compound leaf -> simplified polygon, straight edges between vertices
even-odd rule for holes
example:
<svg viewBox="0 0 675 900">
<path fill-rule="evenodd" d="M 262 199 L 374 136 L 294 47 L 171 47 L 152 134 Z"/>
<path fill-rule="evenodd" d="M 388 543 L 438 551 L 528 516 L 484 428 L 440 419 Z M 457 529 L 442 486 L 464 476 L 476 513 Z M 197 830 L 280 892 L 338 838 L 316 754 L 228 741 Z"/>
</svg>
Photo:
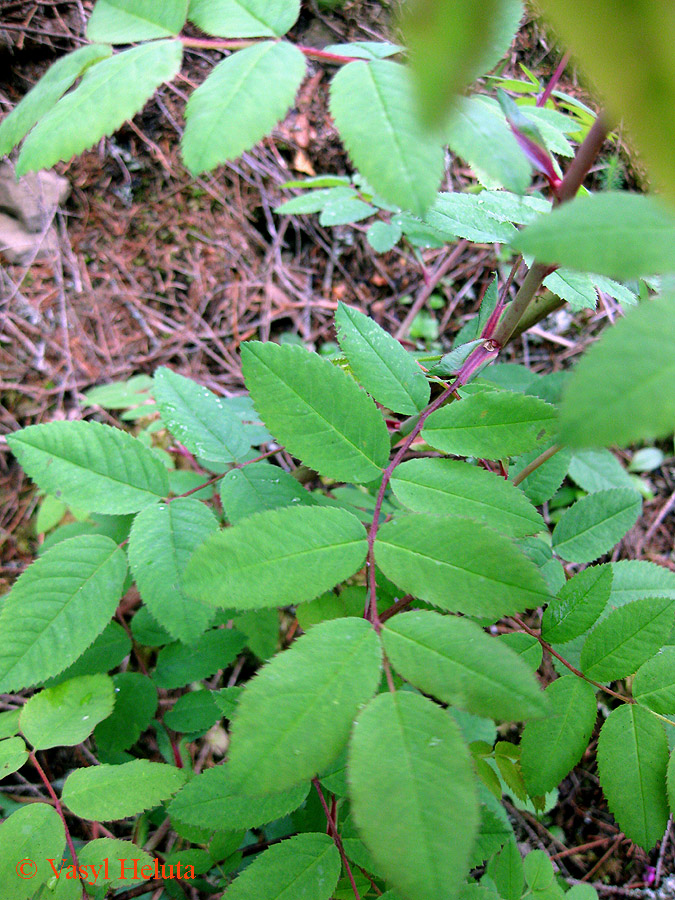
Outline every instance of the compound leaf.
<svg viewBox="0 0 675 900">
<path fill-rule="evenodd" d="M 102 765 L 79 769 L 69 775 L 63 787 L 62 800 L 69 809 L 79 817 L 93 821 L 110 821 L 133 816 L 158 805 L 169 798 L 183 786 L 187 777 L 186 770 L 142 759 L 119 765 Z"/>
<path fill-rule="evenodd" d="M 398 692 L 380 694 L 366 706 L 355 723 L 349 754 L 349 789 L 354 819 L 363 840 L 381 871 L 403 900 L 454 900 L 467 873 L 473 844 L 478 831 L 479 813 L 476 786 L 468 751 L 455 722 L 433 702 L 418 694 Z M 373 760 L 377 761 L 377 777 L 373 779 Z"/>
<path fill-rule="evenodd" d="M 284 35 L 293 25 L 297 19 L 300 11 L 300 0 L 190 0 L 189 17 L 191 21 L 207 34 L 230 38 L 269 37 Z"/>
<path fill-rule="evenodd" d="M 170 490 L 165 466 L 152 452 L 127 432 L 95 422 L 81 421 L 55 421 L 50 423 L 29 426 L 7 437 L 8 444 L 26 472 L 44 492 L 61 498 L 70 506 L 106 514 L 133 513 L 167 495 Z"/>
<path fill-rule="evenodd" d="M 421 216 L 433 201 L 443 173 L 443 156 L 441 140 L 423 128 L 416 114 L 411 76 L 408 68 L 388 60 L 350 62 L 334 76 L 330 91 L 330 110 L 344 144 L 354 164 L 378 193 L 386 200 Z"/>
<path fill-rule="evenodd" d="M 114 691 L 112 679 L 108 675 L 98 674 L 74 678 L 33 695 L 22 708 L 20 719 L 21 731 L 37 751 L 61 745 L 72 746 L 81 743 L 90 735 L 96 725 L 111 714 L 114 703 Z"/>
<path fill-rule="evenodd" d="M 59 673 L 77 659 L 105 628 L 121 599 L 127 568 L 124 554 L 113 541 L 102 535 L 83 535 L 59 543 L 40 557 L 21 575 L 4 601 L 0 615 L 0 691 L 13 691 L 33 685 Z"/>
<path fill-rule="evenodd" d="M 587 747 L 596 721 L 597 707 L 594 688 L 587 682 L 578 677 L 562 677 L 553 682 L 544 692 L 549 699 L 549 711 L 545 718 L 528 722 L 525 726 L 521 742 L 521 767 L 526 786 L 532 796 L 541 796 L 556 788 L 579 760 Z"/>
<path fill-rule="evenodd" d="M 459 455 L 499 459 L 520 454 L 539 448 L 543 449 L 543 442 L 551 434 L 557 415 L 555 408 L 539 398 L 508 391 L 482 391 L 438 409 L 429 416 L 422 432 L 423 438 L 432 446 L 444 452 Z"/>
<path fill-rule="evenodd" d="M 77 88 L 60 99 L 39 122 L 26 139 L 18 159 L 16 169 L 18 176 L 30 171 L 51 167 L 60 160 L 66 161 L 92 146 L 104 135 L 110 135 L 142 109 L 160 84 L 173 78 L 179 71 L 182 59 L 182 43 L 177 40 L 162 40 L 142 44 L 117 54 L 88 68 Z"/>
<path fill-rule="evenodd" d="M 412 459 L 398 466 L 391 480 L 392 489 L 400 502 L 413 511 L 462 516 L 481 522 L 504 534 L 520 537 L 541 531 L 545 528 L 542 518 L 524 494 L 507 481 L 495 474 L 462 461 L 443 459 Z"/>
<path fill-rule="evenodd" d="M 248 342 L 242 346 L 242 370 L 257 411 L 274 436 L 293 454 L 325 476 L 344 481 L 368 482 L 377 478 L 388 461 L 390 443 L 385 423 L 373 402 L 346 373 L 328 361 L 299 347 L 270 343 Z"/>
<path fill-rule="evenodd" d="M 165 38 L 177 35 L 183 27 L 187 16 L 188 0 L 164 0 L 160 4 L 153 0 L 97 0 L 87 26 L 87 38 L 94 41 L 104 41 L 116 44 L 126 44 L 158 38 Z"/>
<path fill-rule="evenodd" d="M 130 533 L 128 553 L 130 566 L 143 601 L 159 624 L 177 640 L 192 644 L 207 629 L 213 618 L 213 608 L 187 596 L 182 586 L 181 579 L 188 561 L 197 548 L 218 529 L 218 523 L 211 511 L 201 502 L 189 497 L 173 499 L 170 503 L 151 506 L 142 511 L 135 519 Z"/>
<path fill-rule="evenodd" d="M 219 63 L 191 96 L 186 107 L 186 126 L 182 141 L 182 154 L 188 169 L 195 175 L 212 169 L 224 162 L 235 159 L 262 139 L 286 114 L 304 77 L 306 65 L 304 56 L 295 46 L 287 42 L 263 41 L 234 53 Z"/>
<path fill-rule="evenodd" d="M 480 524 L 463 518 L 437 517 L 425 514 L 400 516 L 379 528 L 375 546 L 375 557 L 378 566 L 386 576 L 406 591 L 441 608 L 494 619 L 546 603 L 550 599 L 542 578 L 534 564 L 516 549 L 509 539 Z"/>
<path fill-rule="evenodd" d="M 603 725 L 598 742 L 597 756 L 600 781 L 610 809 L 626 836 L 645 850 L 650 850 L 663 835 L 669 816 L 666 794 L 666 773 L 668 762 L 668 743 L 663 724 L 647 710 L 635 704 L 625 704 L 613 710 Z"/>
<path fill-rule="evenodd" d="M 382 632 L 384 649 L 393 667 L 408 681 L 427 694 L 431 694 L 444 702 L 478 715 L 510 721 L 517 721 L 542 715 L 545 711 L 544 696 L 530 667 L 505 644 L 488 635 L 476 624 L 468 619 L 442 615 L 429 611 L 416 611 L 397 616 L 388 621 Z"/>
<path fill-rule="evenodd" d="M 243 792 L 255 795 L 279 792 L 311 778 L 327 767 L 338 755 L 346 743 L 353 721 L 359 709 L 376 691 L 380 679 L 381 651 L 378 639 L 370 624 L 363 619 L 345 618 L 325 622 L 313 627 L 288 650 L 275 656 L 243 692 L 231 728 L 231 743 L 228 767 L 231 775 Z"/>
<path fill-rule="evenodd" d="M 399 342 L 385 331 L 372 319 L 355 309 L 339 303 L 335 318 L 338 340 L 356 378 L 379 403 L 395 412 L 414 416 L 429 403 L 430 389 L 429 384 L 418 364 Z"/>
<path fill-rule="evenodd" d="M 599 491 L 582 498 L 564 512 L 554 530 L 552 537 L 552 545 L 555 552 L 564 559 L 570 562 L 591 562 L 608 551 L 632 528 L 641 512 L 641 497 L 630 487 Z"/>
</svg>

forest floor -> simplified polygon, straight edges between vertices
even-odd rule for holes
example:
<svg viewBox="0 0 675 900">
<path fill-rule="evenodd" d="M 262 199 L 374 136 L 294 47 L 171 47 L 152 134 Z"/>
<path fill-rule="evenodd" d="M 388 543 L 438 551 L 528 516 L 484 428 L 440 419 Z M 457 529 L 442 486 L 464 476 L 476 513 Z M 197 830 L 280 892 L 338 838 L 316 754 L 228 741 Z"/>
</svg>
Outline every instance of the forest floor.
<svg viewBox="0 0 675 900">
<path fill-rule="evenodd" d="M 280 187 L 287 181 L 315 174 L 350 172 L 350 167 L 327 112 L 328 69 L 314 62 L 292 112 L 268 140 L 238 161 L 199 179 L 188 175 L 177 150 L 186 96 L 213 65 L 213 53 L 193 51 L 182 74 L 113 137 L 57 169 L 71 182 L 72 194 L 57 216 L 59 251 L 52 259 L 29 266 L 0 268 L 0 594 L 34 557 L 39 540 L 33 524 L 38 497 L 8 452 L 1 436 L 31 423 L 83 416 L 81 393 L 90 387 L 168 366 L 220 393 L 242 392 L 238 352 L 241 341 L 295 335 L 311 349 L 335 340 L 332 319 L 339 300 L 359 307 L 411 347 L 449 347 L 454 335 L 473 314 L 495 269 L 502 270 L 495 246 L 448 247 L 418 253 L 404 247 L 379 256 L 368 246 L 361 226 L 321 227 L 315 216 L 282 217 L 272 210 L 292 193 Z M 619 895 L 652 885 L 675 867 L 675 835 L 649 855 L 633 845 L 617 830 L 599 789 L 592 748 L 563 784 L 557 805 L 543 823 L 514 807 L 513 814 L 523 841 L 546 848 L 569 878 L 582 878 Z M 61 52 L 79 45 L 86 2 L 53 3 L 34 15 L 37 3 L 5 0 L 0 29 L 0 110 L 7 112 Z M 623 314 L 616 302 L 601 294 L 596 311 L 554 314 L 508 348 L 506 361 L 522 363 L 541 373 L 569 367 L 605 326 Z M 639 523 L 615 551 L 611 559 L 642 558 L 673 569 L 675 469 L 672 444 L 662 446 L 666 460 L 643 478 L 652 493 Z M 321 14 L 308 3 L 290 37 L 310 45 L 389 38 L 390 13 L 385 3 L 349 0 L 339 9 Z M 545 82 L 561 57 L 560 51 L 536 22 L 527 22 L 514 45 L 506 71 L 522 78 L 521 62 Z M 635 187 L 639 181 L 623 148 L 608 147 L 594 177 L 617 164 L 625 185 Z M 462 186 L 472 175 L 458 160 L 448 165 L 447 186 Z M 561 86 L 593 105 L 570 65 Z M 96 411 L 105 421 L 116 422 L 106 411 Z"/>
</svg>

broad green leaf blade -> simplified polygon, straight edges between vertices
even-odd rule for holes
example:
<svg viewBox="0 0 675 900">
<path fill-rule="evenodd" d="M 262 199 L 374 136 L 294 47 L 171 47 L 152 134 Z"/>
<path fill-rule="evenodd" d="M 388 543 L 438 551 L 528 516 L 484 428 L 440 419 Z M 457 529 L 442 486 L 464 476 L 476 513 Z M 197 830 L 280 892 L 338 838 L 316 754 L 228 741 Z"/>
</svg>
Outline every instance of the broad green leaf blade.
<svg viewBox="0 0 675 900">
<path fill-rule="evenodd" d="M 87 26 L 87 36 L 90 41 L 105 41 L 115 44 L 125 44 L 148 40 L 176 36 L 181 30 L 187 17 L 188 0 L 162 0 L 161 4 L 153 0 L 97 0 Z"/>
<path fill-rule="evenodd" d="M 219 63 L 191 96 L 186 108 L 186 126 L 182 141 L 182 152 L 185 163 L 194 176 L 207 171 L 229 160 L 235 159 L 262 139 L 287 113 L 304 76 L 306 65 L 304 56 L 295 46 L 287 42 L 264 41 L 236 52 Z"/>
<path fill-rule="evenodd" d="M 69 505 L 104 514 L 134 513 L 168 495 L 169 487 L 165 466 L 153 453 L 127 432 L 95 422 L 75 421 L 56 421 L 49 423 L 29 426 L 7 437 L 8 444 L 26 472 L 44 492 L 61 498 Z"/>
<path fill-rule="evenodd" d="M 33 897 L 37 888 L 54 875 L 49 858 L 60 860 L 66 842 L 63 821 L 53 807 L 45 803 L 39 802 L 27 804 L 7 817 L 0 827 L 0 877 L 3 887 L 3 900 L 28 900 Z M 21 868 L 20 862 L 27 863 Z"/>
<path fill-rule="evenodd" d="M 160 367 L 154 374 L 153 391 L 163 422 L 175 437 L 192 453 L 200 459 L 225 463 L 243 460 L 250 449 L 250 443 L 240 420 L 219 397 L 206 388 L 164 367 Z"/>
<path fill-rule="evenodd" d="M 57 675 L 47 680 L 45 686 L 50 687 L 57 683 L 82 675 L 105 673 L 119 666 L 132 649 L 132 642 L 123 627 L 113 620 L 108 623 L 101 633 L 77 660 Z"/>
<path fill-rule="evenodd" d="M 630 3 L 617 3 L 612 0 L 546 0 L 541 6 L 542 12 L 548 13 L 565 44 L 569 45 L 600 90 L 616 120 L 625 118 L 627 131 L 632 135 L 654 178 L 671 201 L 675 203 L 675 157 L 671 151 L 675 143 L 675 107 L 672 102 L 675 91 L 675 48 L 671 39 L 675 28 L 675 8 L 670 4 L 654 4 L 648 0 L 634 0 Z M 635 39 L 639 33 L 642 47 L 649 48 L 636 66 L 625 65 L 635 49 Z M 612 40 L 607 42 L 607 27 L 611 23 Z"/>
<path fill-rule="evenodd" d="M 494 882 L 501 897 L 505 900 L 520 900 L 524 885 L 524 876 L 522 859 L 516 841 L 513 839 L 508 841 L 499 854 L 488 863 L 487 874 Z"/>
<path fill-rule="evenodd" d="M 207 34 L 230 38 L 271 37 L 284 35 L 297 20 L 300 10 L 300 0 L 190 0 L 189 17 L 191 21 Z"/>
<path fill-rule="evenodd" d="M 516 230 L 510 222 L 495 216 L 483 203 L 480 196 L 460 192 L 438 193 L 431 209 L 427 213 L 424 220 L 444 241 L 451 241 L 459 236 L 477 243 L 490 243 L 494 242 L 507 243 L 516 235 Z"/>
<path fill-rule="evenodd" d="M 610 613 L 589 635 L 583 646 L 580 666 L 585 675 L 597 681 L 612 681 L 632 674 L 663 645 L 674 624 L 675 601 L 669 598 L 654 598 L 639 600 L 628 604 Z"/>
<path fill-rule="evenodd" d="M 81 866 L 86 866 L 91 873 L 93 867 L 99 873 L 95 885 L 99 888 L 106 886 L 127 890 L 132 886 L 139 884 L 151 877 L 147 872 L 154 872 L 155 858 L 132 842 L 114 838 L 100 838 L 88 842 L 78 853 L 78 860 Z M 146 875 L 142 874 L 146 868 Z"/>
<path fill-rule="evenodd" d="M 541 796 L 556 788 L 579 760 L 586 749 L 596 721 L 597 707 L 594 688 L 580 677 L 560 677 L 544 691 L 549 700 L 549 712 L 545 718 L 529 722 L 525 725 L 521 742 L 521 767 L 526 786 L 532 796 Z"/>
<path fill-rule="evenodd" d="M 292 453 L 327 477 L 345 481 L 369 482 L 378 477 L 388 460 L 390 443 L 384 420 L 373 402 L 346 373 L 328 361 L 299 347 L 269 343 L 249 342 L 242 346 L 242 370 L 257 411 L 274 436 Z"/>
<path fill-rule="evenodd" d="M 495 474 L 461 461 L 442 459 L 414 459 L 397 466 L 391 481 L 392 488 L 399 501 L 413 511 L 462 516 L 481 522 L 504 534 L 519 537 L 545 530 L 543 520 L 524 494 L 507 481 Z"/>
<path fill-rule="evenodd" d="M 143 601 L 159 624 L 177 640 L 192 644 L 208 628 L 213 618 L 213 608 L 187 596 L 181 584 L 182 576 L 189 559 L 211 534 L 218 531 L 218 523 L 211 511 L 199 501 L 189 497 L 176 498 L 169 503 L 148 507 L 135 518 L 129 538 L 129 563 Z"/>
<path fill-rule="evenodd" d="M 157 689 L 151 680 L 145 675 L 135 672 L 121 672 L 113 676 L 115 695 L 115 706 L 112 714 L 97 725 L 94 731 L 94 738 L 98 747 L 110 752 L 127 750 L 137 741 L 141 734 L 149 725 L 155 714 L 158 704 Z"/>
<path fill-rule="evenodd" d="M 76 770 L 67 778 L 63 788 L 62 801 L 76 816 L 93 821 L 110 821 L 133 816 L 158 805 L 169 798 L 183 786 L 187 777 L 186 771 L 169 765 L 140 759 L 120 765 L 100 765 Z"/>
<path fill-rule="evenodd" d="M 664 646 L 657 654 L 642 665 L 638 670 L 633 681 L 632 689 L 633 697 L 637 702 L 662 715 L 671 715 L 675 713 L 675 646 Z"/>
<path fill-rule="evenodd" d="M 226 517 L 231 524 L 236 524 L 256 512 L 296 505 L 314 505 L 313 495 L 296 479 L 292 475 L 275 465 L 261 461 L 234 469 L 227 473 L 220 483 L 220 497 Z"/>
<path fill-rule="evenodd" d="M 214 534 L 195 552 L 185 571 L 183 586 L 187 594 L 211 605 L 245 610 L 288 605 L 311 599 L 352 575 L 363 565 L 367 551 L 366 533 L 358 519 L 346 510 L 298 506 L 251 515 L 237 525 Z"/>
<path fill-rule="evenodd" d="M 120 601 L 127 572 L 125 556 L 113 541 L 103 535 L 84 535 L 59 543 L 36 560 L 18 579 L 9 595 L 5 597 L 0 614 L 0 688 L 3 692 L 14 691 L 39 683 L 60 672 L 76 660 L 105 628 Z"/>
<path fill-rule="evenodd" d="M 470 98 L 461 98 L 444 132 L 450 149 L 476 169 L 478 177 L 486 175 L 492 181 L 518 194 L 523 194 L 529 185 L 531 177 L 531 167 L 506 122 L 478 95 Z M 499 153 L 495 152 L 495 146 L 499 146 Z"/>
<path fill-rule="evenodd" d="M 552 432 L 557 415 L 556 408 L 538 398 L 509 391 L 482 391 L 447 405 L 431 414 L 425 424 L 421 435 L 430 445 L 444 452 L 459 455 L 484 457 L 490 459 L 499 459 L 537 449 L 543 449 L 545 440 Z"/>
<path fill-rule="evenodd" d="M 5 118 L 0 125 L 0 157 L 7 155 L 31 129 L 56 103 L 82 73 L 90 66 L 110 56 L 112 47 L 100 44 L 91 44 L 83 47 L 57 60 L 21 101 Z"/>
<path fill-rule="evenodd" d="M 542 637 L 550 644 L 562 644 L 586 633 L 598 619 L 604 610 L 609 599 L 612 583 L 612 571 L 610 567 L 595 566 L 578 573 L 567 582 L 558 593 L 556 599 L 551 602 L 544 612 L 542 619 Z"/>
<path fill-rule="evenodd" d="M 61 745 L 73 746 L 82 742 L 90 735 L 96 725 L 111 714 L 114 703 L 114 686 L 111 678 L 106 675 L 99 674 L 75 678 L 51 688 L 47 688 L 31 697 L 23 707 L 20 716 L 20 726 L 23 734 L 37 751 Z"/>
<path fill-rule="evenodd" d="M 223 629 L 219 628 L 203 633 L 192 646 L 181 643 L 173 643 L 162 649 L 158 655 L 156 668 L 153 679 L 157 687 L 168 690 L 181 687 L 191 682 L 209 677 L 219 670 L 227 667 L 246 644 L 245 636 L 233 629 Z"/>
<path fill-rule="evenodd" d="M 571 446 L 602 446 L 616 443 L 621 446 L 645 439 L 664 437 L 672 433 L 675 419 L 675 355 L 672 351 L 675 341 L 675 298 L 669 296 L 642 303 L 606 332 L 581 360 L 574 372 L 563 397 L 560 426 L 560 439 Z"/>
<path fill-rule="evenodd" d="M 655 718 L 649 711 L 635 704 L 624 704 L 611 712 L 600 733 L 597 752 L 600 782 L 609 807 L 626 836 L 645 850 L 650 850 L 663 835 L 669 816 L 666 794 L 666 771 L 668 763 L 668 744 L 663 723 Z"/>
<path fill-rule="evenodd" d="M 380 869 L 403 900 L 454 900 L 468 872 L 470 852 L 478 829 L 479 813 L 475 781 L 468 751 L 455 722 L 434 703 L 418 694 L 399 692 L 381 694 L 369 703 L 356 721 L 350 746 L 348 770 L 353 815 L 362 838 Z M 372 777 L 375 764 L 377 775 Z"/>
<path fill-rule="evenodd" d="M 675 213 L 660 200 L 654 197 L 620 192 L 606 192 L 593 195 L 580 197 L 560 206 L 524 229 L 512 242 L 512 246 L 520 252 L 533 255 L 539 262 L 557 264 L 585 272 L 593 272 L 620 280 L 675 271 Z"/>
<path fill-rule="evenodd" d="M 441 608 L 494 619 L 546 603 L 550 599 L 544 583 L 536 567 L 514 547 L 510 540 L 482 525 L 463 518 L 442 518 L 424 514 L 398 517 L 380 527 L 375 544 L 375 557 L 378 566 L 387 577 L 404 590 Z"/>
<path fill-rule="evenodd" d="M 232 882 L 227 891 L 228 900 L 284 900 L 293 897 L 315 900 L 329 900 L 340 877 L 341 867 L 340 855 L 331 837 L 320 833 L 302 833 L 271 847 L 261 854 Z"/>
<path fill-rule="evenodd" d="M 420 367 L 399 342 L 380 327 L 375 321 L 354 308 L 339 303 L 335 318 L 338 340 L 356 378 L 379 403 L 395 412 L 414 416 L 429 403 L 430 387 Z"/>
<path fill-rule="evenodd" d="M 375 221 L 368 229 L 366 236 L 369 244 L 377 253 L 385 253 L 392 249 L 398 242 L 403 234 L 400 225 L 391 222 Z"/>
<path fill-rule="evenodd" d="M 252 797 L 238 791 L 229 771 L 229 765 L 219 765 L 207 770 L 194 778 L 180 791 L 170 805 L 169 813 L 172 819 L 190 826 L 221 831 L 257 828 L 288 814 L 300 806 L 308 793 L 309 785 L 305 783 L 286 791 L 262 797 Z"/>
<path fill-rule="evenodd" d="M 569 303 L 571 308 L 575 311 L 586 309 L 595 309 L 597 304 L 597 294 L 591 276 L 586 273 L 563 269 L 559 269 L 545 278 L 543 284 L 554 294 Z"/>
<path fill-rule="evenodd" d="M 609 490 L 600 491 L 582 498 L 564 512 L 553 531 L 552 542 L 554 552 L 567 561 L 580 563 L 591 562 L 610 550 L 633 527 L 641 512 L 641 497 L 631 488 L 618 488 Z"/>
<path fill-rule="evenodd" d="M 164 714 L 163 721 L 166 726 L 177 733 L 185 735 L 203 735 L 217 722 L 222 718 L 222 713 L 210 690 L 198 690 L 189 692 L 180 697 L 169 711 Z"/>
<path fill-rule="evenodd" d="M 509 721 L 517 721 L 542 715 L 546 709 L 542 692 L 529 666 L 504 644 L 489 636 L 477 625 L 468 619 L 442 615 L 429 611 L 415 611 L 399 615 L 388 621 L 382 632 L 384 649 L 393 667 L 408 681 L 427 694 L 431 694 L 444 702 L 478 715 Z"/>
<path fill-rule="evenodd" d="M 615 488 L 627 488 L 635 489 L 631 478 L 619 461 L 609 450 L 589 450 L 576 450 L 571 459 L 568 472 L 571 479 L 583 489 L 589 493 Z"/>
<path fill-rule="evenodd" d="M 248 685 L 242 695 L 231 728 L 231 742 L 228 766 L 231 775 L 243 792 L 255 795 L 279 792 L 308 780 L 326 768 L 338 755 L 345 745 L 354 719 L 360 707 L 370 699 L 379 684 L 381 667 L 381 651 L 377 635 L 364 619 L 347 618 L 325 622 L 312 628 L 286 651 L 273 658 Z"/>
<path fill-rule="evenodd" d="M 28 752 L 22 738 L 18 737 L 10 737 L 0 741 L 0 779 L 4 779 L 7 775 L 11 774 L 21 768 L 28 759 Z"/>
<path fill-rule="evenodd" d="M 111 134 L 140 111 L 161 84 L 172 79 L 180 69 L 182 54 L 182 43 L 176 39 L 146 43 L 115 55 L 87 69 L 78 87 L 60 100 L 40 121 L 25 141 L 17 163 L 17 174 L 49 167 L 62 160 L 66 161 L 94 145 L 102 136 Z"/>
<path fill-rule="evenodd" d="M 388 60 L 378 60 L 370 62 L 350 62 L 333 77 L 330 93 L 330 110 L 351 160 L 377 192 L 386 200 L 421 217 L 433 201 L 443 174 L 443 155 L 440 138 L 424 130 L 416 112 L 412 81 L 408 68 Z"/>
<path fill-rule="evenodd" d="M 613 573 L 612 588 L 608 610 L 614 608 L 622 606 L 635 600 L 651 597 L 668 597 L 675 600 L 675 573 L 660 565 L 643 560 L 624 560 L 617 563 L 610 563 Z"/>
<path fill-rule="evenodd" d="M 532 472 L 518 485 L 532 504 L 538 506 L 551 499 L 557 491 L 564 479 L 567 473 L 571 456 L 570 449 L 562 448 Z M 524 468 L 540 456 L 548 447 L 543 447 L 518 457 L 509 468 L 509 480 L 512 480 L 522 472 Z"/>
</svg>

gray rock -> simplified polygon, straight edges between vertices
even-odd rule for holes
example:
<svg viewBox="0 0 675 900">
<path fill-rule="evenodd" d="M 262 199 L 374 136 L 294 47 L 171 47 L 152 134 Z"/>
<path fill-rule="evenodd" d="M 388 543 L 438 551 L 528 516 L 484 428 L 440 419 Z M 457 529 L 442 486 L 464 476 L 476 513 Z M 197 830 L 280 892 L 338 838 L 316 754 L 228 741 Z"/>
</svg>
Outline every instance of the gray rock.
<svg viewBox="0 0 675 900">
<path fill-rule="evenodd" d="M 28 232 L 41 232 L 47 225 L 53 216 L 56 208 L 65 201 L 70 191 L 68 180 L 51 171 L 42 171 L 25 175 L 17 182 L 13 167 L 9 162 L 0 164 L 0 208 L 22 222 Z"/>
<path fill-rule="evenodd" d="M 44 259 L 53 256 L 58 249 L 58 238 L 54 227 L 50 228 L 44 236 L 40 233 L 29 232 L 19 221 L 6 214 L 0 213 L 0 253 L 9 264 L 28 265 L 35 261 Z"/>
</svg>

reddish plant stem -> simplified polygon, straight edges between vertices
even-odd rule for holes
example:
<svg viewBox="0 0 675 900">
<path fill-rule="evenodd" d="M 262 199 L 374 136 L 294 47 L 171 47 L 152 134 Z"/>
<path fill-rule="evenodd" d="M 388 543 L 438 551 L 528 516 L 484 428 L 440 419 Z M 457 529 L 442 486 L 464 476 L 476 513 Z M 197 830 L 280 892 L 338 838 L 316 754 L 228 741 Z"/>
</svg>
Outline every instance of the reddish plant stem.
<svg viewBox="0 0 675 900">
<path fill-rule="evenodd" d="M 571 53 L 568 50 L 563 56 L 545 89 L 536 101 L 536 107 L 544 107 L 548 101 L 552 93 L 560 79 L 569 61 Z"/>
<path fill-rule="evenodd" d="M 380 623 L 384 622 L 404 609 L 412 603 L 414 599 L 412 595 L 409 594 L 398 600 L 390 607 L 383 612 L 380 616 Z"/>
<path fill-rule="evenodd" d="M 38 773 L 43 783 L 54 803 L 55 808 L 63 823 L 66 839 L 73 863 L 77 868 L 78 864 L 78 860 L 73 843 L 60 800 L 40 764 L 37 759 L 35 751 L 30 751 L 29 756 L 31 762 Z"/>
<path fill-rule="evenodd" d="M 333 817 L 327 803 L 320 785 L 318 778 L 314 777 L 312 782 L 318 794 L 322 806 L 326 815 L 328 828 L 328 832 L 332 838 L 339 853 L 344 867 L 347 873 L 356 900 L 361 900 L 350 866 L 345 853 L 341 838 L 339 834 Z"/>
<path fill-rule="evenodd" d="M 176 499 L 180 498 L 187 497 L 215 483 L 224 478 L 227 473 L 233 469 L 238 469 L 262 460 L 281 451 L 284 448 L 277 448 L 261 454 L 253 459 L 241 463 L 237 463 L 227 472 L 218 474 L 213 476 L 203 483 L 183 493 L 167 499 L 165 502 L 169 503 Z"/>
<path fill-rule="evenodd" d="M 180 40 L 184 47 L 199 49 L 230 50 L 236 50 L 259 44 L 261 40 L 253 39 L 205 39 L 180 36 Z M 305 56 L 339 64 L 355 61 L 361 58 L 331 53 L 317 48 L 295 44 L 296 48 L 302 52 Z"/>
</svg>

